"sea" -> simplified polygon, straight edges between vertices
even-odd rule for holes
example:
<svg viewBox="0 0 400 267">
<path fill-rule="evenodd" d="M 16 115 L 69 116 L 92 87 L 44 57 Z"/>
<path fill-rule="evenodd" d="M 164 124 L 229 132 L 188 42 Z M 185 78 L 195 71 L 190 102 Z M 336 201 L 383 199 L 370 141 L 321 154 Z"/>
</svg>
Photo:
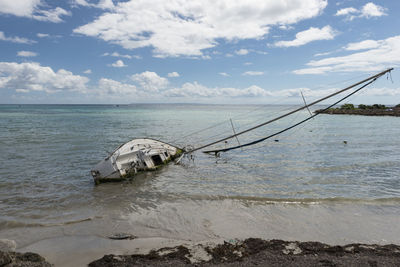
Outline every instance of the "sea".
<svg viewBox="0 0 400 267">
<path fill-rule="evenodd" d="M 154 172 L 143 174 L 123 182 L 95 185 L 90 173 L 92 167 L 120 145 L 134 138 L 150 137 L 185 148 L 195 148 L 272 119 L 297 107 L 288 105 L 213 105 L 191 104 L 133 104 L 129 105 L 0 105 L 0 239 L 14 240 L 19 251 L 34 251 L 57 258 L 62 254 L 82 255 L 101 248 L 106 252 L 117 243 L 107 243 L 108 238 L 116 234 L 130 234 L 140 240 L 176 240 L 180 242 L 198 242 L 210 240 L 237 240 L 253 237 L 258 238 L 324 242 L 332 245 L 353 243 L 400 244 L 400 118 L 384 116 L 320 115 L 297 127 L 254 145 L 216 155 L 198 151 L 186 157 L 177 165 L 172 163 Z M 243 144 L 275 133 L 312 115 L 307 109 L 217 145 L 210 148 L 223 148 Z"/>
</svg>

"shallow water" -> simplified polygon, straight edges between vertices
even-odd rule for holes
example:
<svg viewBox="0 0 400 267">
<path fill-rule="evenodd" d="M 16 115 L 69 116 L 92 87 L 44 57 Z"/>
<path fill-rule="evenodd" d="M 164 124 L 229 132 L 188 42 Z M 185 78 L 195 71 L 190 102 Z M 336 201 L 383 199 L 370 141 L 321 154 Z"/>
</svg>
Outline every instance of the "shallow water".
<svg viewBox="0 0 400 267">
<path fill-rule="evenodd" d="M 119 145 L 136 137 L 151 137 L 182 146 L 192 145 L 197 146 L 224 135 L 232 134 L 231 117 L 237 133 L 250 125 L 267 120 L 291 108 L 287 106 L 252 106 L 175 104 L 149 105 L 122 106 L 46 105 L 0 105 L 0 238 L 15 239 L 20 248 L 44 239 L 65 236 L 94 236 L 105 237 L 117 232 L 128 232 L 140 237 L 159 237 L 198 241 L 216 238 L 238 238 L 255 237 L 321 241 L 333 244 L 357 242 L 374 243 L 400 243 L 400 146 L 399 139 L 400 119 L 393 117 L 377 117 L 321 115 L 300 127 L 252 147 L 226 153 L 217 158 L 200 152 L 194 154 L 194 161 L 185 158 L 182 165 L 169 165 L 159 171 L 139 176 L 132 181 L 95 186 L 89 172 L 94 165 Z M 307 112 L 297 115 L 259 129 L 246 136 L 238 137 L 241 143 L 270 134 L 306 117 Z M 233 139 L 226 146 L 236 145 L 238 141 Z M 211 125 L 216 127 L 201 131 Z"/>
</svg>

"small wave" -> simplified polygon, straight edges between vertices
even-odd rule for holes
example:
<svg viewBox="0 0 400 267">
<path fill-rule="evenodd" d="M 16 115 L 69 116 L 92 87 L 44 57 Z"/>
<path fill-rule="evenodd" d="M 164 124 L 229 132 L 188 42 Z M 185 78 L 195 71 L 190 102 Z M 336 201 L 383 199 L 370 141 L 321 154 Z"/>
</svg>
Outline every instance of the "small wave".
<svg viewBox="0 0 400 267">
<path fill-rule="evenodd" d="M 75 224 L 83 222 L 90 221 L 94 220 L 97 217 L 88 217 L 90 218 L 86 218 L 68 221 L 65 222 L 39 223 L 32 222 L 32 223 L 17 221 L 0 221 L 0 228 L 11 228 L 30 227 L 48 227 L 61 226 Z"/>
<path fill-rule="evenodd" d="M 191 195 L 187 197 L 193 200 L 224 200 L 228 199 L 233 200 L 246 201 L 257 202 L 267 204 L 305 204 L 309 205 L 318 204 L 340 203 L 369 204 L 400 204 L 400 197 L 376 198 L 349 198 L 343 197 L 321 198 L 274 198 L 254 196 L 240 196 L 202 195 Z M 182 195 L 177 196 L 177 198 L 182 198 Z"/>
</svg>

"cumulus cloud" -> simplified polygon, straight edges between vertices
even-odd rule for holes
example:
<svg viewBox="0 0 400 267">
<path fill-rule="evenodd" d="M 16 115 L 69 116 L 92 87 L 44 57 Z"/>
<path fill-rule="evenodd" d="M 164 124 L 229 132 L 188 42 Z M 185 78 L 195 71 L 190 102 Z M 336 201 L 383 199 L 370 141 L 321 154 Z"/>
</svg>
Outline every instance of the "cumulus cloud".
<svg viewBox="0 0 400 267">
<path fill-rule="evenodd" d="M 111 64 L 110 66 L 118 68 L 122 67 L 126 67 L 127 65 L 126 66 L 122 60 L 117 60 L 117 61 Z"/>
<path fill-rule="evenodd" d="M 127 49 L 134 49 L 144 47 L 153 47 L 153 53 L 158 57 L 191 56 L 203 56 L 203 50 L 218 46 L 218 39 L 223 39 L 229 41 L 248 39 L 258 39 L 264 37 L 268 32 L 270 27 L 274 25 L 289 25 L 319 15 L 327 4 L 327 0 L 284 0 L 280 1 L 270 0 L 260 1 L 256 0 L 242 1 L 218 0 L 193 1 L 175 0 L 166 1 L 162 0 L 132 1 L 120 2 L 111 10 L 105 13 L 92 22 L 74 29 L 74 32 L 102 39 L 107 42 L 117 44 Z"/>
<path fill-rule="evenodd" d="M 89 7 L 93 7 L 103 9 L 113 9 L 114 7 L 112 0 L 98 0 L 100 1 L 75 0 L 74 3 L 76 5 L 84 6 Z M 98 3 L 93 3 L 93 2 L 97 2 Z"/>
<path fill-rule="evenodd" d="M 368 3 L 362 7 L 361 13 L 361 17 L 365 17 L 367 18 L 374 17 L 378 17 L 382 16 L 387 15 L 385 12 L 385 8 L 382 7 L 371 2 Z"/>
<path fill-rule="evenodd" d="M 336 16 L 348 16 L 359 12 L 358 10 L 352 7 L 347 7 L 349 8 L 344 8 L 337 11 Z"/>
<path fill-rule="evenodd" d="M 345 49 L 354 53 L 345 56 L 335 57 L 330 57 L 314 61 L 307 62 L 308 68 L 301 69 L 293 71 L 296 74 L 320 74 L 330 72 L 343 72 L 366 71 L 378 71 L 390 67 L 395 67 L 400 65 L 400 35 L 392 37 L 382 40 L 365 40 L 358 43 L 352 43 L 347 45 Z"/>
<path fill-rule="evenodd" d="M 277 97 L 283 97 L 287 98 L 292 97 L 297 97 L 301 102 L 301 92 L 308 97 L 319 97 L 324 96 L 337 90 L 336 89 L 318 90 L 311 90 L 307 88 L 301 88 L 285 89 L 276 91 L 272 91 L 264 89 L 258 86 L 254 85 L 244 88 L 239 88 L 225 87 L 221 88 L 217 87 L 213 88 L 209 88 L 196 82 L 186 83 L 181 86 L 182 87 L 168 89 L 163 92 L 163 95 L 167 97 L 180 97 L 203 98 L 226 97 L 230 98 L 251 97 L 266 97 L 270 98 Z"/>
<path fill-rule="evenodd" d="M 44 9 L 48 5 L 42 0 L 2 0 L 0 3 L 0 13 L 5 14 L 9 14 L 21 17 L 25 17 L 30 18 L 41 21 L 45 21 L 57 23 L 62 22 L 61 16 L 67 16 L 71 15 L 71 13 L 62 8 L 58 7 L 51 9 Z"/>
<path fill-rule="evenodd" d="M 25 44 L 31 44 L 36 43 L 36 41 L 27 39 L 28 38 L 16 37 L 8 37 L 3 33 L 5 32 L 0 31 L 0 40 L 9 42 Z"/>
<path fill-rule="evenodd" d="M 242 74 L 242 75 L 247 76 L 259 76 L 264 74 L 264 72 L 260 71 L 247 71 L 243 73 Z"/>
<path fill-rule="evenodd" d="M 371 2 L 370 2 L 366 4 L 359 10 L 353 7 L 344 8 L 337 11 L 336 16 L 345 16 L 346 20 L 350 20 L 350 21 L 356 18 L 367 18 L 378 17 L 383 16 L 388 14 L 385 13 L 386 9 L 383 7 L 375 4 Z"/>
<path fill-rule="evenodd" d="M 150 92 L 157 92 L 166 87 L 169 83 L 169 82 L 166 78 L 160 77 L 157 73 L 148 71 L 146 71 L 141 73 L 132 75 L 131 79 L 139 84 L 145 91 Z"/>
<path fill-rule="evenodd" d="M 167 76 L 170 77 L 180 77 L 179 73 L 177 72 L 171 72 L 170 74 L 169 72 Z"/>
<path fill-rule="evenodd" d="M 0 2 L 0 13 L 7 14 L 11 14 L 16 16 L 25 17 L 31 17 L 34 12 L 34 11 L 41 2 L 41 0 L 17 0 L 19 1 L 11 0 L 3 0 L 1 1 Z"/>
<path fill-rule="evenodd" d="M 249 50 L 245 49 L 239 49 L 241 50 L 237 50 L 236 49 L 235 54 L 240 55 L 247 55 L 249 52 Z"/>
<path fill-rule="evenodd" d="M 19 51 L 17 54 L 17 56 L 22 57 L 34 57 L 38 55 L 37 53 L 30 51 Z"/>
<path fill-rule="evenodd" d="M 328 25 L 320 29 L 318 28 L 311 27 L 307 30 L 300 32 L 297 33 L 295 39 L 291 41 L 279 41 L 275 43 L 275 46 L 282 47 L 295 47 L 304 45 L 313 41 L 322 40 L 332 40 L 337 34 L 337 32 Z"/>
<path fill-rule="evenodd" d="M 93 92 L 95 92 L 101 95 L 112 95 L 123 96 L 133 94 L 137 92 L 137 90 L 136 86 L 119 82 L 111 79 L 101 78 L 98 83 L 98 88 Z"/>
<path fill-rule="evenodd" d="M 69 71 L 61 69 L 55 72 L 49 67 L 42 66 L 38 63 L 26 63 L 4 62 L 0 62 L 0 88 L 14 89 L 18 92 L 43 91 L 49 93 L 66 90 L 84 92 L 86 89 L 86 85 L 89 80 L 87 77 L 76 75 Z"/>
<path fill-rule="evenodd" d="M 102 55 L 103 56 L 119 57 L 123 58 L 132 59 L 132 57 L 139 58 L 141 57 L 139 56 L 135 56 L 120 54 L 117 52 L 109 53 L 107 52 Z"/>
</svg>

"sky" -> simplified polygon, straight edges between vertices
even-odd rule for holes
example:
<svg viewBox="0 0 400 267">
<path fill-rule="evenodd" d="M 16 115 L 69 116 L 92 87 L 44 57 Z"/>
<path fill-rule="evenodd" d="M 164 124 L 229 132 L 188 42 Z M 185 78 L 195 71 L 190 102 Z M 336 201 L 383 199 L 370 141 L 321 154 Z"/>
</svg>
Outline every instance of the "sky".
<svg viewBox="0 0 400 267">
<path fill-rule="evenodd" d="M 387 0 L 373 1 L 349 0 L 338 1 L 318 0 L 205 0 L 197 1 L 167 0 L 0 0 L 0 104 L 118 104 L 141 103 L 183 103 L 270 104 L 302 103 L 302 93 L 309 102 L 387 68 L 394 67 L 391 77 L 383 77 L 351 100 L 355 103 L 400 104 L 400 32 L 400 1 Z"/>
</svg>

